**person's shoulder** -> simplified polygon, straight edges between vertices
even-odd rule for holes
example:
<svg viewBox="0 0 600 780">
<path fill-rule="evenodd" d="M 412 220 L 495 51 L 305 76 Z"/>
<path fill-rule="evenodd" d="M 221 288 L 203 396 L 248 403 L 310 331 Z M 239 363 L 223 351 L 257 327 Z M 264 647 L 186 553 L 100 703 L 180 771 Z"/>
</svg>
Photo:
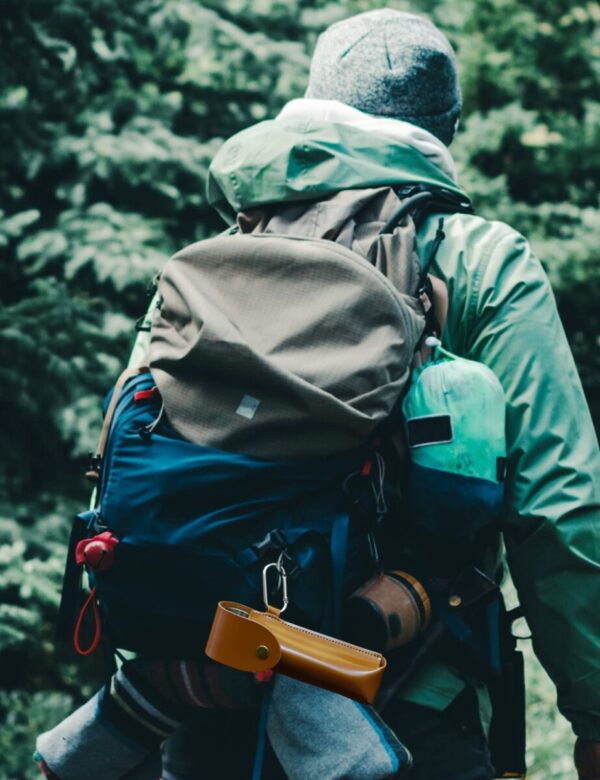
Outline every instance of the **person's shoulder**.
<svg viewBox="0 0 600 780">
<path fill-rule="evenodd" d="M 543 295 L 547 295 L 549 289 L 546 275 L 526 239 L 510 225 L 499 220 L 489 219 L 477 214 L 456 213 L 444 216 L 443 230 L 445 237 L 439 246 L 432 269 L 433 274 L 443 280 L 451 293 L 455 310 L 462 312 L 465 317 L 478 311 L 493 298 L 497 305 L 523 292 L 536 292 L 541 290 Z M 441 215 L 437 214 L 427 218 L 424 233 L 419 235 L 419 249 L 426 260 L 435 245 L 435 237 Z"/>
<path fill-rule="evenodd" d="M 438 262 L 441 272 L 451 274 L 463 272 L 469 273 L 480 272 L 484 266 L 493 265 L 499 268 L 513 262 L 519 257 L 526 259 L 531 253 L 528 242 L 519 232 L 506 223 L 499 220 L 489 219 L 477 214 L 455 213 L 451 214 L 431 214 L 424 222 L 418 236 L 419 247 L 426 258 L 433 245 L 440 226 L 443 228 L 444 238 L 437 254 Z M 443 224 L 439 221 L 443 218 Z"/>
<path fill-rule="evenodd" d="M 448 239 L 453 242 L 460 241 L 485 253 L 492 253 L 500 244 L 507 249 L 514 245 L 514 247 L 520 247 L 527 243 L 525 237 L 510 225 L 500 220 L 490 219 L 477 214 L 455 213 L 444 216 L 444 231 Z"/>
<path fill-rule="evenodd" d="M 450 277 L 470 278 L 479 290 L 484 287 L 497 287 L 500 277 L 507 289 L 515 281 L 516 277 L 528 278 L 544 276 L 543 269 L 536 259 L 526 238 L 514 228 L 503 221 L 486 218 L 477 214 L 455 213 L 444 217 L 444 230 L 445 238 L 440 248 L 439 261 L 440 270 Z"/>
</svg>

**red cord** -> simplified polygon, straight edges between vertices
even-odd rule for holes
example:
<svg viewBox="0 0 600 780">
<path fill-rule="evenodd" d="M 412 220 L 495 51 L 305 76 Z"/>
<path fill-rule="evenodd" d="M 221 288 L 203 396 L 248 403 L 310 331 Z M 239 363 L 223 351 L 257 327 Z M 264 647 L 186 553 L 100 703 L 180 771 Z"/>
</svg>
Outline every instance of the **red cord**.
<svg viewBox="0 0 600 780">
<path fill-rule="evenodd" d="M 73 644 L 77 653 L 82 656 L 86 656 L 94 652 L 97 648 L 100 642 L 102 631 L 100 614 L 95 596 L 96 594 L 96 587 L 93 587 L 81 609 L 75 627 L 73 637 Z M 84 616 L 90 604 L 91 602 L 94 615 L 95 632 L 92 642 L 88 648 L 82 649 L 80 644 L 79 637 Z"/>
</svg>

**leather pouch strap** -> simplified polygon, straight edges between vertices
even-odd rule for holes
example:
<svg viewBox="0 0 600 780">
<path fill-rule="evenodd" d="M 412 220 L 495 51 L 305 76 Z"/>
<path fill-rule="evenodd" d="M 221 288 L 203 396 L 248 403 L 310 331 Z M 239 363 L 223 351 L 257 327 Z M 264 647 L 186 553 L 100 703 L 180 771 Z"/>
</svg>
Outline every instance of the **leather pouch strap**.
<svg viewBox="0 0 600 780">
<path fill-rule="evenodd" d="M 220 602 L 218 606 L 206 647 L 206 654 L 213 660 L 239 670 L 255 673 L 271 669 L 277 665 L 281 658 L 281 648 L 278 640 L 268 628 L 250 619 L 251 610 L 246 606 L 233 602 Z"/>
</svg>

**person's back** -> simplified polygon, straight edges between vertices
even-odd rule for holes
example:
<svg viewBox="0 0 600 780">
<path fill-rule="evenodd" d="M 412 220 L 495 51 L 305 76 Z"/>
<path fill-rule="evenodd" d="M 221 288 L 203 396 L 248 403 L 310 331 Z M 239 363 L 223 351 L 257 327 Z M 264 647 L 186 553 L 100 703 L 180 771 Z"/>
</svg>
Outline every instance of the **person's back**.
<svg viewBox="0 0 600 780">
<path fill-rule="evenodd" d="M 531 630 L 536 651 L 558 687 L 560 709 L 571 721 L 579 738 L 577 756 L 585 780 L 599 778 L 600 709 L 595 606 L 599 601 L 598 518 L 599 455 L 594 430 L 546 276 L 523 237 L 507 225 L 462 213 L 444 216 L 443 239 L 430 272 L 445 283 L 450 297 L 443 342 L 452 352 L 487 364 L 500 379 L 507 397 L 508 499 L 502 528 L 512 574 Z M 332 26 L 321 36 L 313 59 L 306 98 L 289 103 L 276 120 L 262 123 L 228 140 L 211 166 L 208 197 L 228 221 L 237 217 L 241 231 L 263 230 L 324 236 L 347 243 L 359 252 L 368 244 L 373 221 L 386 212 L 369 213 L 368 201 L 383 200 L 381 192 L 420 184 L 460 192 L 448 148 L 459 122 L 461 100 L 454 55 L 444 36 L 426 19 L 388 9 L 362 14 Z M 411 777 L 450 780 L 494 777 L 480 714 L 490 707 L 486 687 L 476 676 L 433 657 L 400 691 L 385 716 L 416 756 Z M 437 213 L 424 219 L 418 234 L 419 258 L 427 258 L 439 232 Z M 499 563 L 499 545 L 489 544 L 476 563 L 494 577 Z M 453 555 L 452 545 L 440 553 Z"/>
</svg>

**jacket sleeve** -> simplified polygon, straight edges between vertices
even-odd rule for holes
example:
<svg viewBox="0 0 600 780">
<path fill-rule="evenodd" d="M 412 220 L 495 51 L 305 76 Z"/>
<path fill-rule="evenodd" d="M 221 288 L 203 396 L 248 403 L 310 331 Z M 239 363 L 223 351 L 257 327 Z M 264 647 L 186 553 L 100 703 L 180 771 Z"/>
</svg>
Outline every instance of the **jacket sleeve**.
<svg viewBox="0 0 600 780">
<path fill-rule="evenodd" d="M 593 424 L 546 275 L 524 238 L 500 223 L 486 223 L 493 226 L 488 237 L 483 235 L 477 262 L 470 271 L 466 297 L 460 301 L 462 339 L 466 356 L 487 364 L 501 380 L 507 399 L 507 433 L 508 455 L 507 504 L 504 533 L 508 562 L 532 635 L 535 652 L 557 686 L 559 710 L 570 720 L 577 735 L 600 741 L 600 456 Z"/>
</svg>

